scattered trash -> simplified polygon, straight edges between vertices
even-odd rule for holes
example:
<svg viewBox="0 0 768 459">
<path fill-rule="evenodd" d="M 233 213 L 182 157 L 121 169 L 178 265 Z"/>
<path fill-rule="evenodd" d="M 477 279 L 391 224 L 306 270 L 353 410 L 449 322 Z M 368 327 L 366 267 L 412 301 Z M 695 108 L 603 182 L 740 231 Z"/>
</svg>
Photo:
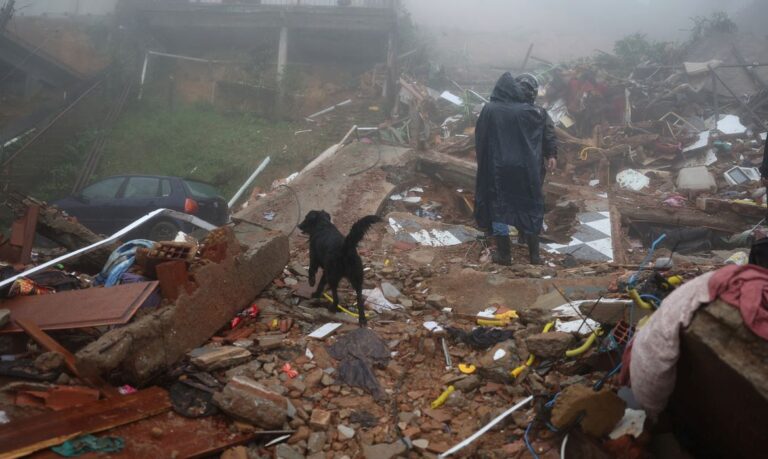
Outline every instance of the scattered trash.
<svg viewBox="0 0 768 459">
<path fill-rule="evenodd" d="M 609 438 L 615 440 L 627 435 L 637 438 L 643 433 L 645 421 L 647 416 L 645 411 L 626 408 L 623 417 L 609 435 Z"/>
<path fill-rule="evenodd" d="M 378 287 L 374 289 L 367 289 L 363 290 L 363 295 L 366 297 L 365 304 L 378 313 L 382 313 L 388 311 L 401 310 L 405 308 L 400 304 L 394 304 L 387 299 L 381 289 Z"/>
<path fill-rule="evenodd" d="M 272 211 L 268 211 L 270 212 L 264 212 L 263 215 L 264 220 L 272 222 L 276 216 L 276 212 Z"/>
<path fill-rule="evenodd" d="M 650 179 L 645 175 L 633 169 L 629 169 L 619 173 L 616 177 L 617 183 L 623 188 L 639 192 L 650 184 Z"/>
<path fill-rule="evenodd" d="M 76 457 L 90 452 L 103 453 L 118 453 L 123 450 L 125 444 L 123 439 L 118 437 L 98 437 L 91 435 L 85 435 L 72 440 L 69 440 L 57 446 L 51 447 L 51 450 L 64 457 Z"/>
<path fill-rule="evenodd" d="M 326 323 L 308 335 L 308 337 L 315 339 L 321 340 L 325 338 L 331 334 L 343 325 L 342 323 Z"/>
</svg>

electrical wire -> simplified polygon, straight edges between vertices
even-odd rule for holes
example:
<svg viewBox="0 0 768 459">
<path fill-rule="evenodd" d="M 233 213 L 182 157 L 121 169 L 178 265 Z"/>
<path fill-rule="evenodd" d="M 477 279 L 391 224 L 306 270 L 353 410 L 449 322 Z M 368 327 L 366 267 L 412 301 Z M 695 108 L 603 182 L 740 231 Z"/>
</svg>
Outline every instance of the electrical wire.
<svg viewBox="0 0 768 459">
<path fill-rule="evenodd" d="M 560 457 L 561 459 L 565 459 L 565 454 L 567 442 L 568 442 L 569 434 L 566 434 L 563 439 L 563 441 L 561 445 L 560 453 Z"/>
<path fill-rule="evenodd" d="M 653 242 L 651 247 L 649 251 L 646 256 L 641 263 L 638 270 L 631 276 L 628 282 L 629 287 L 634 286 L 640 273 L 645 269 L 645 265 L 649 262 L 658 245 L 667 237 L 667 233 L 663 233 L 658 239 Z"/>
<path fill-rule="evenodd" d="M 650 299 L 656 302 L 656 308 L 658 308 L 661 304 L 662 302 L 663 301 L 656 296 L 651 294 L 641 294 L 640 297 L 642 299 Z"/>
<path fill-rule="evenodd" d="M 364 173 L 378 166 L 381 161 L 382 157 L 382 149 L 379 141 L 374 141 L 374 143 L 377 147 L 377 158 L 375 163 L 370 166 L 358 171 L 348 174 L 349 177 L 353 177 Z"/>
<path fill-rule="evenodd" d="M 534 421 L 532 421 L 528 426 L 525 431 L 524 436 L 524 441 L 526 446 L 531 454 L 534 458 L 535 459 L 539 459 L 539 457 L 535 450 L 531 444 L 528 438 L 529 432 L 534 423 Z"/>
</svg>

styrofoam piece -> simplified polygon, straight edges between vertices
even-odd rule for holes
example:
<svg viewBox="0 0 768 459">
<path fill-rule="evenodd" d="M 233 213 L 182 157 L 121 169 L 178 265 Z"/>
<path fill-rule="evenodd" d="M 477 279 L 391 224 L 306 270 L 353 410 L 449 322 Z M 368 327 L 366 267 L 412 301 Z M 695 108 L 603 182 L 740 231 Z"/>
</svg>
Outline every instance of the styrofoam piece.
<svg viewBox="0 0 768 459">
<path fill-rule="evenodd" d="M 340 327 L 342 326 L 342 323 L 326 323 L 308 335 L 310 338 L 319 339 L 323 339 L 328 336 Z"/>
<path fill-rule="evenodd" d="M 677 179 L 677 188 L 681 191 L 717 191 L 717 185 L 714 177 L 705 166 L 698 166 L 696 167 L 684 168 L 679 171 Z"/>
<path fill-rule="evenodd" d="M 592 319 L 587 318 L 585 323 L 584 319 L 579 319 L 564 321 L 557 319 L 554 326 L 556 331 L 570 333 L 578 333 L 582 335 L 588 335 L 599 328 L 600 328 L 600 324 Z"/>
<path fill-rule="evenodd" d="M 633 437 L 638 438 L 643 433 L 645 421 L 647 416 L 645 411 L 626 408 L 623 418 L 619 422 L 609 436 L 612 440 L 616 440 L 626 435 L 630 435 Z"/>
<path fill-rule="evenodd" d="M 720 117 L 720 119 L 717 123 L 717 130 L 725 135 L 741 135 L 746 134 L 748 128 L 742 124 L 740 118 L 735 115 L 725 115 Z"/>
<path fill-rule="evenodd" d="M 566 303 L 553 309 L 552 310 L 552 316 L 556 318 L 580 318 L 579 314 L 583 314 L 586 312 L 581 310 L 580 306 L 583 304 L 589 304 L 591 305 L 598 301 L 597 299 L 591 299 L 589 300 L 575 300 L 570 303 Z M 628 306 L 632 304 L 632 300 L 612 299 L 604 299 L 599 300 L 601 304 L 611 304 Z M 579 310 L 578 311 L 574 310 L 574 307 Z"/>
<path fill-rule="evenodd" d="M 703 131 L 699 133 L 697 141 L 693 144 L 683 149 L 684 154 L 685 153 L 705 148 L 709 145 L 710 135 L 710 131 Z"/>
<path fill-rule="evenodd" d="M 436 333 L 444 331 L 444 328 L 436 322 L 434 321 L 426 321 L 428 322 L 424 322 L 423 326 L 428 330 L 431 332 Z"/>
<path fill-rule="evenodd" d="M 629 189 L 635 191 L 640 191 L 650 184 L 650 179 L 639 171 L 632 169 L 628 169 L 617 174 L 616 181 L 622 187 L 620 188 Z"/>
<path fill-rule="evenodd" d="M 460 97 L 455 95 L 449 91 L 444 91 L 440 96 L 441 98 L 446 100 L 458 106 L 462 106 L 464 105 L 464 101 Z"/>
</svg>

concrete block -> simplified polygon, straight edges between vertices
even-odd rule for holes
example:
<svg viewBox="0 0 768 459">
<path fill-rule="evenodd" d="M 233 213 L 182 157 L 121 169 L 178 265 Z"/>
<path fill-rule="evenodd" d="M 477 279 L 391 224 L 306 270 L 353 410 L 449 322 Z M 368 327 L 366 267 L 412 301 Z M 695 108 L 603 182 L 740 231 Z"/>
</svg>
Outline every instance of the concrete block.
<svg viewBox="0 0 768 459">
<path fill-rule="evenodd" d="M 209 349 L 190 360 L 193 364 L 202 370 L 209 371 L 232 367 L 241 363 L 248 361 L 252 356 L 251 352 L 246 349 L 234 346 L 225 346 L 217 348 Z"/>
<path fill-rule="evenodd" d="M 677 187 L 679 191 L 686 192 L 690 192 L 717 191 L 717 185 L 715 179 L 706 166 L 700 166 L 681 169 L 679 172 L 677 180 Z"/>
<path fill-rule="evenodd" d="M 76 356 L 79 367 L 96 372 L 105 373 L 120 367 L 127 383 L 140 385 L 156 375 L 161 373 L 182 358 L 191 350 L 202 345 L 237 313 L 249 305 L 253 300 L 275 277 L 281 273 L 289 258 L 288 238 L 283 234 L 250 226 L 246 228 L 223 228 L 224 238 L 228 240 L 226 257 L 219 263 L 210 263 L 200 266 L 191 273 L 199 287 L 192 293 L 182 292 L 175 304 L 157 310 L 140 318 L 124 327 L 110 331 L 78 352 Z M 247 237 L 236 239 L 237 231 L 241 231 Z"/>
</svg>

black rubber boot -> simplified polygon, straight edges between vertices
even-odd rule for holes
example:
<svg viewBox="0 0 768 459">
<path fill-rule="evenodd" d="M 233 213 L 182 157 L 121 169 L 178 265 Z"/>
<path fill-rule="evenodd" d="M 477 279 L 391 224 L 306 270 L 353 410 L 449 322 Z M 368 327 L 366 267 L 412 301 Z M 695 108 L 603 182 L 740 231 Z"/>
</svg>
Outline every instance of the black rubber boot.
<svg viewBox="0 0 768 459">
<path fill-rule="evenodd" d="M 500 265 L 507 266 L 511 266 L 511 242 L 509 236 L 495 236 L 496 248 L 492 258 L 493 263 Z"/>
<path fill-rule="evenodd" d="M 527 237 L 527 242 L 529 251 L 530 263 L 533 265 L 542 265 L 540 254 L 540 240 L 538 235 L 529 234 Z"/>
</svg>

